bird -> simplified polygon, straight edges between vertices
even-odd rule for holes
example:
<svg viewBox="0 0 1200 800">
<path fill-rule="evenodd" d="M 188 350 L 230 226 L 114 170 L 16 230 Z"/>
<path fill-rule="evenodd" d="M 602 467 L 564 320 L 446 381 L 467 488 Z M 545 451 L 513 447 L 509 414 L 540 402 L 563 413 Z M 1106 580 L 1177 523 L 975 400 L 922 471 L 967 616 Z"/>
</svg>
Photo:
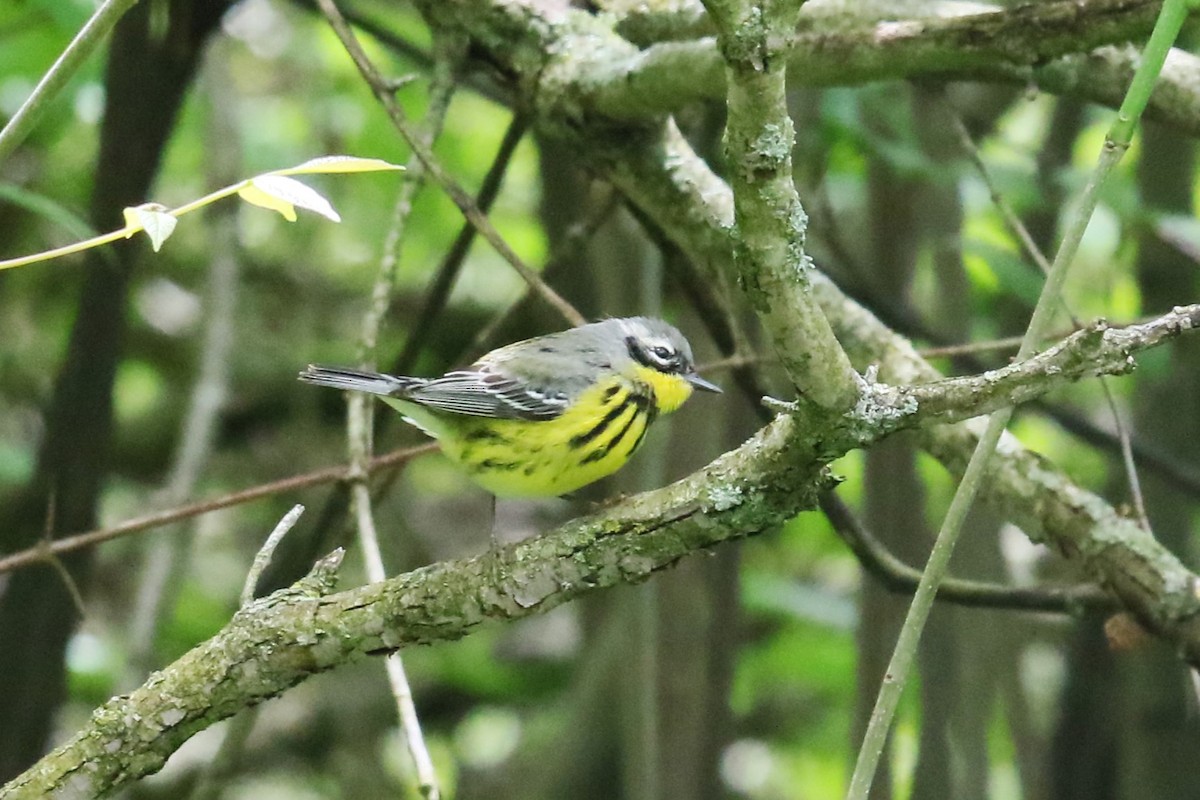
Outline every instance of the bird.
<svg viewBox="0 0 1200 800">
<path fill-rule="evenodd" d="M 436 440 L 442 453 L 462 468 L 473 481 L 499 498 L 529 498 L 562 496 L 609 475 L 624 466 L 643 441 L 649 427 L 659 415 L 677 410 L 697 389 L 720 394 L 721 388 L 696 374 L 690 343 L 673 325 L 651 317 L 612 318 L 509 344 L 487 353 L 471 365 L 436 378 L 396 376 L 343 367 L 310 365 L 298 375 L 301 382 L 376 395 L 402 413 L 404 419 Z"/>
</svg>

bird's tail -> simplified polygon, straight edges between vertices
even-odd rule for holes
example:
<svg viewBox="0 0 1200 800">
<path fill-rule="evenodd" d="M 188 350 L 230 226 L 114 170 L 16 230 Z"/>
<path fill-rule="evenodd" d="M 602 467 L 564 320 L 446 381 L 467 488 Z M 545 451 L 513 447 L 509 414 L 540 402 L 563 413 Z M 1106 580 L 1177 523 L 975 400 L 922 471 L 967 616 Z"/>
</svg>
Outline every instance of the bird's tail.
<svg viewBox="0 0 1200 800">
<path fill-rule="evenodd" d="M 396 396 L 401 395 L 425 383 L 425 379 L 392 376 L 384 374 L 362 371 L 349 368 L 310 365 L 297 376 L 303 382 L 346 390 L 363 392 L 386 396 Z"/>
</svg>

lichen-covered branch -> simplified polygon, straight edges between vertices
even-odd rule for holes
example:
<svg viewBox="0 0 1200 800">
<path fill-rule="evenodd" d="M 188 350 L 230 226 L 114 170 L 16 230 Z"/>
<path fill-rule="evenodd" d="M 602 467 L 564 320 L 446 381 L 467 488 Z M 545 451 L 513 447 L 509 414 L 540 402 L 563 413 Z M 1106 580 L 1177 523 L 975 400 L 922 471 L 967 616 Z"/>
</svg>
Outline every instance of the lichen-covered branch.
<svg viewBox="0 0 1200 800">
<path fill-rule="evenodd" d="M 864 394 L 863 405 L 880 404 L 883 409 L 911 409 L 911 417 L 904 426 L 927 425 L 931 421 L 956 422 L 1034 399 L 1056 388 L 1084 377 L 1127 373 L 1134 368 L 1133 353 L 1156 346 L 1167 339 L 1200 327 L 1200 303 L 1176 308 L 1169 313 L 1148 322 L 1114 328 L 1100 320 L 1031 358 L 979 374 L 907 386 L 872 385 Z"/>
<path fill-rule="evenodd" d="M 985 497 L 1000 501 L 1002 510 L 1071 558 L 1078 557 L 1089 574 L 1104 585 L 1116 587 L 1122 601 L 1150 628 L 1162 634 L 1182 653 L 1195 653 L 1200 629 L 1200 601 L 1194 593 L 1191 573 L 1145 531 L 1121 517 L 1103 500 L 1079 487 L 1023 449 L 1013 437 L 1005 437 L 997 454 L 996 478 L 987 482 Z M 610 179 L 695 262 L 717 273 L 730 259 L 734 245 L 721 221 L 728 218 L 731 194 L 668 124 L 662 125 L 659 140 L 647 143 L 647 136 L 626 141 L 623 160 L 609 151 L 599 166 L 607 167 Z M 896 385 L 935 381 L 939 376 L 907 342 L 837 290 L 819 274 L 814 277 L 814 291 L 839 340 L 860 368 L 879 363 L 881 379 Z M 970 428 L 935 426 L 924 433 L 930 452 L 952 466 L 960 468 L 976 443 Z M 1073 516 L 1070 508 L 1088 509 L 1086 514 Z M 1033 464 L 1039 465 L 1037 472 L 1020 472 Z"/>
<path fill-rule="evenodd" d="M 821 408 L 840 411 L 854 404 L 858 389 L 851 366 L 810 292 L 812 265 L 804 250 L 807 219 L 793 180 L 791 152 L 796 138 L 787 107 L 783 46 L 801 2 L 784 2 L 751 2 L 747 0 L 706 0 L 706 8 L 716 24 L 727 75 L 727 125 L 724 140 L 729 163 L 735 215 L 734 258 L 742 287 L 774 343 L 775 351 L 796 387 Z"/>
<path fill-rule="evenodd" d="M 1200 628 L 1200 607 L 1196 576 L 1135 521 L 1122 515 L 1102 498 L 1078 486 L 1045 459 L 1025 449 L 1015 437 L 1007 433 L 1002 439 L 981 497 L 1019 526 L 1031 539 L 1048 545 L 1079 566 L 1093 580 L 1112 591 L 1142 624 L 1168 641 L 1194 665 Z M 857 364 L 877 364 L 881 379 L 900 384 L 936 381 L 941 375 L 917 354 L 909 343 L 844 294 L 826 278 L 819 278 L 814 286 L 839 338 Z M 918 433 L 920 444 L 952 471 L 960 474 L 974 448 L 983 419 L 965 423 L 922 427 Z"/>
<path fill-rule="evenodd" d="M 114 698 L 95 712 L 85 729 L 0 791 L 2 800 L 96 797 L 162 767 L 167 757 L 194 733 L 246 707 L 273 697 L 309 676 L 370 654 L 381 654 L 409 645 L 461 637 L 486 620 L 511 620 L 548 610 L 583 594 L 620 583 L 639 582 L 690 553 L 728 540 L 761 532 L 815 504 L 817 491 L 829 482 L 820 463 L 796 445 L 796 423 L 782 416 L 737 450 L 722 456 L 707 468 L 664 489 L 636 496 L 605 512 L 574 521 L 549 534 L 467 560 L 443 562 L 382 582 L 329 596 L 332 565 L 325 564 L 298 585 L 257 601 L 239 612 L 224 630 L 157 674 L 130 695 Z"/>
<path fill-rule="evenodd" d="M 856 17 L 847 4 L 834 27 L 829 23 L 833 16 L 821 16 L 781 41 L 791 80 L 798 85 L 822 86 L 863 84 L 872 81 L 928 77 L 1033 81 L 1036 74 L 1057 59 L 1145 36 L 1151 30 L 1161 3 L 1154 0 L 1058 0 L 948 18 L 914 17 L 910 12 L 879 20 L 877 12 Z M 612 62 L 589 81 L 592 104 L 597 111 L 616 118 L 630 119 L 676 110 L 694 101 L 721 99 L 725 93 L 725 69 L 716 37 L 705 37 L 688 41 L 666 41 L 629 54 L 625 59 Z M 1119 103 L 1125 86 L 1111 98 Z"/>
<path fill-rule="evenodd" d="M 244 607 L 224 630 L 151 678 L 132 694 L 115 698 L 96 711 L 85 729 L 0 791 L 0 799 L 97 796 L 160 768 L 172 752 L 197 731 L 282 692 L 310 676 L 368 655 L 388 653 L 408 645 L 460 638 L 487 620 L 508 621 L 546 611 L 588 592 L 645 579 L 691 553 L 765 531 L 816 505 L 820 492 L 833 484 L 824 466 L 844 453 L 920 418 L 907 412 L 911 398 L 885 390 L 871 395 L 871 405 L 836 417 L 833 425 L 807 429 L 800 418 L 782 414 L 737 449 L 674 485 L 632 497 L 609 509 L 569 523 L 548 534 L 470 559 L 441 562 L 389 580 L 331 595 L 338 558 L 323 562 L 301 583 Z M 1192 575 L 1140 529 L 1009 441 L 1003 452 L 1000 492 L 1023 503 L 1019 518 L 1069 555 L 1081 557 L 1102 582 L 1160 632 L 1172 637 L 1192 664 L 1200 664 L 1200 625 Z M 1121 367 L 1131 350 L 1151 346 L 1200 322 L 1200 307 L 1191 307 L 1144 325 L 1077 334 L 1022 371 L 1013 370 L 994 381 L 1022 393 L 1032 392 L 1025 378 L 1041 375 L 1043 391 L 1059 384 L 1044 377 L 1059 363 L 1078 376 L 1095 370 L 1075 358 L 1094 351 L 1101 366 Z M 928 435 L 933 452 L 957 465 L 973 432 L 961 426 L 938 426 Z M 943 381 L 942 409 L 958 401 L 954 414 L 981 413 L 996 397 L 987 391 L 974 394 L 956 380 Z M 903 346 L 885 353 L 888 371 L 907 362 Z M 938 383 L 922 387 L 930 404 L 938 408 Z M 903 404 L 885 409 L 885 397 Z"/>
<path fill-rule="evenodd" d="M 417 4 L 433 25 L 453 25 L 471 38 L 479 54 L 512 77 L 513 85 L 536 112 L 535 123 L 546 133 L 573 143 L 589 167 L 604 175 L 715 283 L 731 273 L 733 198 L 729 189 L 688 146 L 669 121 L 654 119 L 622 124 L 598 114 L 588 102 L 597 80 L 603 80 L 606 61 L 637 52 L 589 16 L 568 10 L 541 13 L 537 5 L 480 0 L 460 0 L 453 4 L 423 0 Z M 1184 653 L 1196 653 L 1199 632 L 1180 622 L 1189 613 L 1200 614 L 1200 600 L 1193 594 L 1188 571 L 1147 534 L 1125 524 L 1111 507 L 1043 464 L 1032 479 L 1015 480 L 1014 467 L 1035 460 L 1011 437 L 1004 438 L 998 457 L 997 476 L 1013 475 L 1015 481 L 989 480 L 985 493 L 1004 502 L 1004 510 L 1070 557 L 1090 553 L 1080 561 L 1092 577 L 1106 585 L 1120 586 L 1122 601 Z M 817 273 L 813 277 L 813 289 L 838 338 L 860 368 L 879 363 L 880 379 L 895 385 L 927 383 L 940 376 L 916 354 L 909 343 L 845 297 Z M 965 428 L 936 426 L 924 434 L 931 451 L 952 466 L 975 445 Z M 1104 2 L 1070 3 L 1082 16 L 1097 8 L 1140 8 L 1140 4 Z M 1131 582 L 1120 574 L 1132 558 L 1142 578 Z M 1064 507 L 1066 499 L 1091 513 L 1073 518 Z M 1164 609 L 1186 609 L 1175 618 Z M 1133 536 L 1127 548 L 1122 543 L 1125 534 Z"/>
<path fill-rule="evenodd" d="M 881 21 L 869 14 L 858 27 L 824 28 L 825 17 L 790 39 L 789 78 L 792 85 L 829 86 L 921 78 L 988 81 L 1033 86 L 1050 93 L 1074 96 L 1117 108 L 1138 64 L 1138 51 L 1125 43 L 1149 33 L 1161 3 L 1156 0 L 1057 0 L 962 17 Z M 635 124 L 698 102 L 725 98 L 725 70 L 714 36 L 675 42 L 666 30 L 656 34 L 667 41 L 640 50 L 587 12 L 541 11 L 531 4 L 468 0 L 436 3 L 425 0 L 422 10 L 434 25 L 459 27 L 483 45 L 484 53 L 511 48 L 499 62 L 506 70 L 516 64 L 514 79 L 525 99 L 538 96 L 538 82 L 551 89 L 561 110 L 574 109 L 571 118 L 585 115 Z M 1200 136 L 1200 57 L 1178 49 L 1171 51 L 1146 111 L 1146 117 Z M 588 70 L 568 69 L 572 76 L 563 81 L 538 72 L 548 65 L 542 43 L 571 46 L 562 50 L 574 64 L 587 63 Z M 958 58 L 962 43 L 969 45 L 969 57 Z M 695 27 L 690 16 L 680 24 Z M 879 58 L 885 48 L 892 59 Z"/>
</svg>

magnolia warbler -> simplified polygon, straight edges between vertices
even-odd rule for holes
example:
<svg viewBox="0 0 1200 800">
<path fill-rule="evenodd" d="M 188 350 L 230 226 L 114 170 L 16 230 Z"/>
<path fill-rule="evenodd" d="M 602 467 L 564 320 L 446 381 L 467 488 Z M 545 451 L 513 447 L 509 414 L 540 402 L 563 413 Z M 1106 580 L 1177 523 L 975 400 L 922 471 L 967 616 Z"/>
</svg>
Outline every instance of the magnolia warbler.
<svg viewBox="0 0 1200 800">
<path fill-rule="evenodd" d="M 607 320 L 510 344 L 486 354 L 469 367 L 432 379 L 386 375 L 343 368 L 311 365 L 298 376 L 308 383 L 376 394 L 404 415 L 404 419 L 437 440 L 443 453 L 462 466 L 475 482 L 499 497 L 555 496 L 567 493 L 609 475 L 624 465 L 642 442 L 648 427 L 660 413 L 672 412 L 688 399 L 694 388 L 720 393 L 720 388 L 695 374 L 689 343 L 675 327 L 656 319 L 636 317 Z"/>
</svg>

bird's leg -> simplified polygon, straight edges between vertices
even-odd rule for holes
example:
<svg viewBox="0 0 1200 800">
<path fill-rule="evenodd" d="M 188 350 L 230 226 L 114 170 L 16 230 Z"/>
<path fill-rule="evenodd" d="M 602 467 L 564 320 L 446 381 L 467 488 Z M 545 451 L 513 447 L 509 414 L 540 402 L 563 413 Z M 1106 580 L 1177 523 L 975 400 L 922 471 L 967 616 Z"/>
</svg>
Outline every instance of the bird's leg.
<svg viewBox="0 0 1200 800">
<path fill-rule="evenodd" d="M 494 551 L 498 550 L 502 543 L 498 535 L 497 526 L 498 519 L 497 516 L 497 505 L 498 499 L 493 493 L 490 497 L 490 523 L 489 527 L 490 541 L 490 549 Z"/>
</svg>

